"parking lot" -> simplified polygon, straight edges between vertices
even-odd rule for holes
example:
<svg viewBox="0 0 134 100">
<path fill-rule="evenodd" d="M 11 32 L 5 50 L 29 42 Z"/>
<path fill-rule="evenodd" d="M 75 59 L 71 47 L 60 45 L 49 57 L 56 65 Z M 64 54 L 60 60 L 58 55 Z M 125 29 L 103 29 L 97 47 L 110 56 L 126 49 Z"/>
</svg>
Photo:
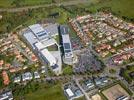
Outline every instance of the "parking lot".
<svg viewBox="0 0 134 100">
<path fill-rule="evenodd" d="M 96 71 L 100 71 L 102 68 L 101 62 L 98 60 L 97 59 L 95 56 L 96 55 L 94 55 L 90 52 L 91 51 L 87 49 L 78 54 L 78 62 L 75 66 L 74 68 L 74 72 L 79 73 L 83 73 L 89 71 L 89 72 Z"/>
</svg>

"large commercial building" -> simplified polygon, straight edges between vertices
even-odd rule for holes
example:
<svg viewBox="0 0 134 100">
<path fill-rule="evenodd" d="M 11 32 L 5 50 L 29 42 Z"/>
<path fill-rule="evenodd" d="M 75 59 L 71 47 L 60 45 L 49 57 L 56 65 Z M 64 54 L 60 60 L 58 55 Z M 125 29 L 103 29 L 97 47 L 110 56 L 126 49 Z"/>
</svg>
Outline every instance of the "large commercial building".
<svg viewBox="0 0 134 100">
<path fill-rule="evenodd" d="M 51 66 L 55 66 L 56 64 L 56 58 L 46 49 L 44 49 L 40 51 L 40 54 L 43 60 L 47 62 L 49 62 L 47 63 Z"/>
<path fill-rule="evenodd" d="M 56 27 L 55 23 L 54 25 L 53 25 L 45 27 L 45 28 L 43 27 L 39 24 L 36 24 L 29 26 L 27 30 L 28 31 L 25 31 L 23 35 L 24 37 L 30 45 L 32 48 L 37 54 L 43 62 L 49 66 L 50 66 L 50 67 L 55 73 L 56 74 L 58 75 L 61 74 L 61 69 L 62 71 L 61 64 L 62 66 L 61 61 L 61 57 L 58 57 L 58 58 L 53 55 L 55 54 L 53 54 L 49 51 L 47 47 L 49 47 L 53 45 L 56 45 L 59 49 L 59 47 L 56 41 L 53 37 L 57 35 L 58 26 L 57 25 L 57 30 Z M 52 31 L 52 29 L 49 31 L 50 28 L 51 27 L 55 28 Z M 60 54 L 60 50 L 56 51 Z M 55 34 L 54 32 L 55 29 Z M 48 27 L 49 27 L 48 29 L 47 27 Z"/>
<path fill-rule="evenodd" d="M 48 39 L 48 34 L 40 24 L 36 24 L 29 26 L 29 27 L 34 34 L 38 39 L 39 40 L 41 40 L 46 39 L 44 40 Z"/>
<path fill-rule="evenodd" d="M 50 24 L 45 27 L 44 28 L 48 34 L 51 34 L 49 35 L 54 36 L 59 35 L 58 28 L 56 28 L 60 25 L 56 24 Z"/>
<path fill-rule="evenodd" d="M 62 39 L 62 43 L 64 51 L 64 62 L 67 63 L 72 63 L 73 61 L 73 56 L 72 47 L 69 35 L 69 30 L 68 26 L 64 25 L 61 25 L 60 28 L 60 32 Z"/>
</svg>

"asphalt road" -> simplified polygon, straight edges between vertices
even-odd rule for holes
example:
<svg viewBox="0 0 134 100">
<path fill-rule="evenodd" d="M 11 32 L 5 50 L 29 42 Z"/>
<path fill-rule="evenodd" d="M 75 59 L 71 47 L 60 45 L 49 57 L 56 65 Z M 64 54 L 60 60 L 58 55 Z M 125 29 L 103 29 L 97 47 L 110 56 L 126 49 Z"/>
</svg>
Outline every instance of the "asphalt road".
<svg viewBox="0 0 134 100">
<path fill-rule="evenodd" d="M 30 9 L 35 9 L 43 7 L 57 6 L 61 6 L 61 5 L 65 6 L 76 5 L 81 4 L 85 4 L 90 3 L 90 0 L 72 0 L 72 1 L 57 3 L 47 4 L 41 5 L 29 6 L 14 8 L 0 8 L 0 12 L 19 12 Z"/>
</svg>

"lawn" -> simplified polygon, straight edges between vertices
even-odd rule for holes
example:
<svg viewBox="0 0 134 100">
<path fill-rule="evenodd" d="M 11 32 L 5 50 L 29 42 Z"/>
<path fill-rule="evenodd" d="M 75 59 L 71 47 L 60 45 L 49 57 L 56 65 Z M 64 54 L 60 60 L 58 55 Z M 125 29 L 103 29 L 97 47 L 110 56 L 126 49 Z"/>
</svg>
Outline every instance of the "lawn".
<svg viewBox="0 0 134 100">
<path fill-rule="evenodd" d="M 47 87 L 42 86 L 42 88 L 41 88 L 36 91 L 32 93 L 26 94 L 25 96 L 25 100 L 67 100 L 64 94 L 62 88 L 61 90 L 61 85 L 59 84 L 51 86 L 45 86 Z"/>
<path fill-rule="evenodd" d="M 73 74 L 73 70 L 72 66 L 66 65 L 63 69 L 63 74 L 68 75 L 69 75 Z"/>
<path fill-rule="evenodd" d="M 134 72 L 134 65 L 131 65 L 133 66 L 129 66 L 128 68 L 122 70 L 122 73 L 121 73 L 124 78 L 130 83 L 133 81 L 133 77 L 132 79 L 129 74 L 132 72 Z"/>
</svg>

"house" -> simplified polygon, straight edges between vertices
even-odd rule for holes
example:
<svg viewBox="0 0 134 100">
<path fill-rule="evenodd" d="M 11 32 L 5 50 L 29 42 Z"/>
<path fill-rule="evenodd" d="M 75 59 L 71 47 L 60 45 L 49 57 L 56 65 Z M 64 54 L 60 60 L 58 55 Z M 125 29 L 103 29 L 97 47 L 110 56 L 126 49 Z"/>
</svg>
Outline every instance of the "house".
<svg viewBox="0 0 134 100">
<path fill-rule="evenodd" d="M 22 74 L 22 81 L 25 81 L 32 80 L 32 78 L 33 78 L 31 73 L 29 72 L 25 72 L 27 73 Z"/>
<path fill-rule="evenodd" d="M 70 99 L 72 96 L 73 98 L 74 94 L 70 88 L 66 88 L 68 89 L 65 89 L 65 91 Z"/>
<path fill-rule="evenodd" d="M 113 44 L 114 47 L 116 47 L 122 43 L 118 40 L 116 40 Z"/>
<path fill-rule="evenodd" d="M 92 80 L 89 79 L 84 82 L 87 88 L 90 89 L 95 87 L 95 86 Z"/>
<path fill-rule="evenodd" d="M 83 81 L 81 85 L 84 90 L 87 91 L 92 90 L 95 86 L 93 82 L 93 80 L 89 79 L 87 79 Z"/>
<path fill-rule="evenodd" d="M 72 83 L 66 83 L 68 84 L 64 85 L 64 94 L 67 96 L 68 100 L 72 100 L 76 98 L 78 98 L 84 95 L 83 94 L 82 92 L 76 84 L 75 82 L 70 82 Z"/>
<path fill-rule="evenodd" d="M 106 85 L 109 81 L 108 81 L 107 77 L 99 77 L 94 79 L 96 86 L 102 86 Z"/>
<path fill-rule="evenodd" d="M 9 77 L 6 71 L 3 71 L 2 73 L 3 79 L 4 83 L 3 81 L 4 85 L 8 85 L 10 82 Z"/>
<path fill-rule="evenodd" d="M 19 83 L 21 81 L 21 77 L 19 76 L 18 76 L 14 78 L 14 83 Z"/>
<path fill-rule="evenodd" d="M 1 93 L 0 94 L 0 100 L 13 100 L 13 96 L 12 91 L 5 91 Z"/>
<path fill-rule="evenodd" d="M 40 77 L 39 73 L 36 71 L 34 73 L 34 77 L 35 79 L 39 79 Z"/>
</svg>

